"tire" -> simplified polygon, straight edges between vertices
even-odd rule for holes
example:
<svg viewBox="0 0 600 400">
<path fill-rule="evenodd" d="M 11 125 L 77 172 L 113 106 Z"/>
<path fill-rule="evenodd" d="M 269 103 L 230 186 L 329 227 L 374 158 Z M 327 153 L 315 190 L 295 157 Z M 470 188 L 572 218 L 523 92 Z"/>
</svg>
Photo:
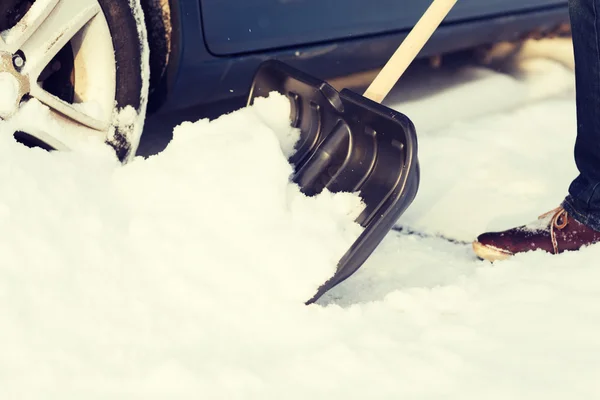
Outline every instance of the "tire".
<svg viewBox="0 0 600 400">
<path fill-rule="evenodd" d="M 129 160 L 135 156 L 143 128 L 148 98 L 149 86 L 149 57 L 147 31 L 145 25 L 143 13 L 139 0 L 98 0 L 101 6 L 111 32 L 115 51 L 116 83 L 116 111 L 131 106 L 137 111 L 138 116 L 136 126 L 114 126 L 115 132 L 113 138 L 106 142 L 114 148 L 118 158 L 122 161 Z M 128 129 L 132 129 L 139 133 L 130 133 Z M 132 134 L 136 139 L 129 138 Z"/>
<path fill-rule="evenodd" d="M 31 11 L 30 15 L 40 15 L 39 10 L 48 10 L 43 17 L 31 24 L 33 32 L 32 39 L 20 47 L 6 45 L 2 54 L 13 57 L 22 56 L 25 67 L 9 72 L 22 80 L 28 80 L 33 89 L 25 93 L 12 114 L 0 115 L 4 120 L 14 122 L 15 138 L 28 146 L 37 146 L 52 150 L 71 150 L 77 148 L 77 143 L 90 134 L 100 138 L 113 149 L 117 158 L 124 163 L 134 159 L 143 129 L 148 99 L 149 83 L 149 50 L 143 12 L 139 0 L 0 0 L 0 12 L 4 13 L 0 22 L 8 26 L 0 26 L 0 30 L 11 29 Z M 27 102 L 37 100 L 47 107 L 62 131 L 51 132 L 47 127 L 31 126 L 27 118 L 18 117 Z M 50 53 L 42 44 L 50 43 L 45 33 L 56 31 L 57 44 L 65 27 L 70 29 L 69 24 L 78 26 L 64 35 L 66 43 L 60 42 Z M 95 114 L 84 108 L 78 106 L 87 102 L 99 106 Z M 29 66 L 29 58 L 38 62 L 39 66 Z M 69 20 L 72 15 L 74 24 Z M 31 53 L 37 57 L 28 57 Z"/>
</svg>

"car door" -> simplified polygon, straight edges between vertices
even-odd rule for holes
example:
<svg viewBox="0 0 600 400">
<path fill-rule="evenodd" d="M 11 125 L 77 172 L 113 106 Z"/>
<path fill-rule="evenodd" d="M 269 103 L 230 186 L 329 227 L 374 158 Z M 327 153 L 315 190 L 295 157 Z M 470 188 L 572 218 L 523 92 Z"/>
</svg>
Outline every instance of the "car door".
<svg viewBox="0 0 600 400">
<path fill-rule="evenodd" d="M 201 2 L 202 21 L 207 48 L 212 54 L 222 56 L 246 53 L 299 45 L 350 39 L 356 37 L 379 34 L 410 29 L 431 3 L 427 0 L 232 0 L 196 0 Z M 460 0 L 445 21 L 455 23 L 476 19 L 489 18 L 497 15 L 529 12 L 553 6 L 566 4 L 566 0 Z"/>
</svg>

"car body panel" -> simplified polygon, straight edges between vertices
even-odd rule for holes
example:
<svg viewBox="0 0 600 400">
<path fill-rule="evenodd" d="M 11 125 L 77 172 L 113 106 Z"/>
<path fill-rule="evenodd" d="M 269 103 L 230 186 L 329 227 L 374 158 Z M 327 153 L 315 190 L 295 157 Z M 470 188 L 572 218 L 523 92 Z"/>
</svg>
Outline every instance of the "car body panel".
<svg viewBox="0 0 600 400">
<path fill-rule="evenodd" d="M 171 0 L 171 14 L 173 22 L 172 52 L 163 91 L 159 99 L 154 101 L 153 112 L 168 112 L 233 98 L 247 96 L 253 75 L 261 62 L 273 58 L 281 60 L 322 80 L 328 80 L 337 76 L 368 70 L 382 66 L 393 53 L 425 9 L 422 3 L 411 0 L 402 4 L 413 3 L 415 7 L 404 21 L 398 20 L 397 24 L 390 22 L 376 31 L 373 24 L 362 25 L 362 34 L 344 35 L 330 31 L 328 26 L 321 27 L 312 40 L 335 36 L 344 38 L 311 43 L 308 39 L 300 43 L 297 38 L 290 43 L 278 39 L 276 33 L 264 34 L 264 42 L 254 41 L 249 46 L 248 37 L 242 38 L 249 47 L 232 44 L 219 49 L 226 52 L 244 50 L 242 54 L 218 55 L 213 53 L 208 45 L 209 41 L 205 33 L 209 28 L 212 39 L 235 33 L 228 22 L 224 21 L 226 15 L 221 15 L 222 33 L 214 32 L 218 25 L 216 20 L 205 26 L 201 0 Z M 434 34 L 418 56 L 422 57 L 464 49 L 501 40 L 513 40 L 536 29 L 550 30 L 569 21 L 566 0 L 463 0 L 471 8 L 455 14 L 452 21 L 445 21 Z M 314 0 L 315 14 L 321 14 L 320 18 L 340 18 L 340 13 L 333 10 L 324 9 Z M 307 6 L 308 2 L 299 0 L 272 1 L 278 7 L 291 7 L 296 2 Z M 251 13 L 251 8 L 245 8 L 246 17 L 260 23 L 260 13 Z M 252 4 L 269 4 L 263 0 L 246 0 Z M 290 38 L 299 32 L 290 28 Z M 238 0 L 220 0 L 223 4 L 230 3 Z M 373 4 L 384 0 L 373 0 L 364 4 Z M 388 14 L 387 10 L 381 9 L 380 14 Z M 348 22 L 345 33 L 352 28 Z M 488 4 L 489 8 L 477 4 Z M 285 31 L 278 34 L 285 37 Z"/>
<path fill-rule="evenodd" d="M 201 0 L 202 24 L 207 48 L 212 54 L 225 56 L 292 46 L 300 46 L 327 41 L 331 41 L 408 29 L 413 26 L 429 5 L 429 2 L 421 0 L 281 0 Z M 509 12 L 516 12 L 563 4 L 563 0 L 460 0 L 447 17 L 445 22 L 458 22 L 466 19 L 483 18 Z"/>
</svg>

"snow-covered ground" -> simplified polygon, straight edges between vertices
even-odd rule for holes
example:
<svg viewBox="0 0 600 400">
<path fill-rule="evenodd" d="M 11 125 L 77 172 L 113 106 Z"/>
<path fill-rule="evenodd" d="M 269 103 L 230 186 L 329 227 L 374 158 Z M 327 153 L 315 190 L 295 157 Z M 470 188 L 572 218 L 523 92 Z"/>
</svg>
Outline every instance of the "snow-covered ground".
<svg viewBox="0 0 600 400">
<path fill-rule="evenodd" d="M 291 168 L 285 159 L 293 133 L 287 126 L 287 103 L 277 96 L 214 121 L 189 122 L 178 127 L 166 151 L 121 167 L 101 144 L 91 142 L 72 153 L 49 153 L 16 145 L 0 124 L 0 177 L 3 183 L 0 198 L 0 399 L 596 399 L 600 393 L 600 334 L 600 269 L 600 246 L 558 256 L 532 252 L 495 265 L 475 259 L 467 243 L 484 230 L 508 227 L 529 220 L 559 204 L 576 172 L 572 152 L 576 128 L 572 72 L 564 54 L 551 44 L 549 53 L 529 49 L 504 74 L 477 67 L 426 75 L 421 87 L 445 82 L 442 89 L 427 96 L 403 96 L 404 83 L 388 103 L 409 115 L 418 127 L 422 177 L 420 193 L 398 224 L 422 232 L 421 236 L 391 232 L 361 270 L 310 307 L 302 305 L 333 271 L 338 258 L 361 231 L 352 221 L 361 208 L 357 196 L 345 194 L 304 197 L 288 179 Z M 454 244 L 437 236 L 457 239 Z"/>
</svg>

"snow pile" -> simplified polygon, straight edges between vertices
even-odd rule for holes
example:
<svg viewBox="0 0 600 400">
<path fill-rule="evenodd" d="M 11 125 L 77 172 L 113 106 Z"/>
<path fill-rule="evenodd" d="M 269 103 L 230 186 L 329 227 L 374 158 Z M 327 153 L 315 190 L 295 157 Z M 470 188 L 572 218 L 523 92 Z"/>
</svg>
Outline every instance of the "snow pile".
<svg viewBox="0 0 600 400">
<path fill-rule="evenodd" d="M 361 231 L 352 221 L 362 207 L 356 195 L 325 193 L 315 198 L 305 198 L 289 180 L 292 169 L 286 160 L 298 135 L 288 124 L 289 104 L 279 95 L 213 121 L 188 122 L 178 127 L 168 148 L 158 156 L 121 166 L 106 146 L 85 142 L 78 152 L 50 153 L 17 145 L 7 134 L 0 135 L 0 362 L 0 398 L 5 399 L 352 399 L 594 399 L 598 396 L 600 301 L 600 246 L 555 257 L 535 251 L 494 265 L 474 259 L 468 242 L 484 228 L 523 223 L 556 205 L 574 174 L 572 150 L 576 125 L 571 86 L 573 74 L 563 71 L 562 92 L 513 111 L 462 120 L 452 113 L 420 135 L 421 191 L 399 224 L 421 231 L 419 235 L 391 232 L 362 269 L 311 307 L 303 304 L 332 273 L 337 260 Z M 455 93 L 454 104 L 489 100 L 476 88 Z M 557 65 L 544 59 L 532 80 L 555 74 Z M 427 111 L 435 110 L 424 97 L 420 103 Z M 459 241 L 448 241 L 434 236 L 438 233 Z M 522 76 L 524 86 L 534 81 Z"/>
<path fill-rule="evenodd" d="M 203 386 L 225 378 L 230 368 L 235 368 L 238 354 L 255 352 L 253 344 L 268 346 L 274 337 L 289 338 L 295 325 L 277 327 L 296 314 L 305 314 L 303 305 L 333 273 L 339 259 L 363 229 L 353 222 L 363 207 L 357 195 L 325 193 L 309 199 L 289 180 L 292 170 L 284 152 L 290 152 L 290 142 L 297 134 L 289 125 L 289 101 L 275 94 L 251 107 L 213 121 L 186 123 L 176 129 L 173 141 L 162 155 L 120 166 L 108 148 L 92 143 L 76 152 L 50 153 L 17 145 L 9 134 L 0 135 L 0 178 L 3 182 L 0 200 L 0 333 L 1 342 L 6 346 L 0 359 L 0 375 L 11 385 L 0 385 L 0 393 L 7 390 L 76 391 L 133 389 L 150 390 L 178 388 L 189 374 L 199 374 L 187 383 Z M 186 372 L 188 356 L 198 355 L 202 363 Z M 242 368 L 239 372 L 241 386 L 253 373 Z M 259 332 L 272 330 L 270 337 L 261 339 Z M 98 379 L 107 383 L 97 389 Z"/>
</svg>

